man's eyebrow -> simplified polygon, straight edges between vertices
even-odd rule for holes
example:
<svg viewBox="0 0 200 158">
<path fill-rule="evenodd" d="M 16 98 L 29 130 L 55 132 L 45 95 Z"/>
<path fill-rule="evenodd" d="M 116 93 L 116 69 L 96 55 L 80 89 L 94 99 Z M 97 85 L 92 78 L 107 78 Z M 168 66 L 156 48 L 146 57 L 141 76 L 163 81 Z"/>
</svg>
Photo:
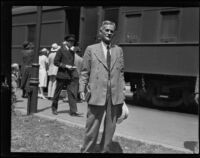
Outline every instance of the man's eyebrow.
<svg viewBox="0 0 200 158">
<path fill-rule="evenodd" d="M 113 30 L 111 29 L 104 29 L 107 31 L 112 31 L 113 33 Z"/>
</svg>

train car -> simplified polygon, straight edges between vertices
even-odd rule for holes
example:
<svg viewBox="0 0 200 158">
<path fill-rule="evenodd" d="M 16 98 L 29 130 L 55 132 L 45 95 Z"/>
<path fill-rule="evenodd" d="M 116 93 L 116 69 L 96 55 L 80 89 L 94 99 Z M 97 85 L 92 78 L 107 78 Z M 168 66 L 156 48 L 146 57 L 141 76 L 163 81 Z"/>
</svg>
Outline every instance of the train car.
<svg viewBox="0 0 200 158">
<path fill-rule="evenodd" d="M 56 6 L 43 6 L 42 12 L 41 35 L 40 47 L 50 48 L 52 43 L 61 43 L 65 35 L 69 33 L 75 34 L 77 38 L 77 43 L 82 50 L 82 55 L 87 46 L 98 42 L 98 29 L 103 20 L 113 20 L 117 25 L 116 35 L 114 36 L 113 43 L 120 45 L 124 49 L 125 71 L 125 81 L 130 84 L 133 95 L 133 100 L 139 103 L 149 103 L 154 106 L 165 107 L 179 107 L 183 109 L 193 110 L 197 110 L 197 106 L 194 102 L 194 93 L 196 77 L 199 75 L 199 8 L 195 7 L 128 7 L 120 6 L 114 7 L 92 6 L 88 7 Z M 28 6 L 12 8 L 12 62 L 16 62 L 21 64 L 22 56 L 20 53 L 21 45 L 25 39 L 35 43 L 36 23 L 37 6 Z"/>
</svg>

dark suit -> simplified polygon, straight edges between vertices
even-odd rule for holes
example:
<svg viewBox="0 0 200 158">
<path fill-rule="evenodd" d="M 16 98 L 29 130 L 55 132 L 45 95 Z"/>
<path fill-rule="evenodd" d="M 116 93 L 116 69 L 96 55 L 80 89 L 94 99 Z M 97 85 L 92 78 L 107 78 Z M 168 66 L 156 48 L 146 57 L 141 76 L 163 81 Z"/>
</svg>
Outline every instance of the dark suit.
<svg viewBox="0 0 200 158">
<path fill-rule="evenodd" d="M 21 88 L 24 92 L 25 89 L 28 93 L 29 89 L 29 81 L 31 77 L 32 63 L 33 63 L 34 55 L 34 51 L 31 49 L 24 49 L 26 50 L 22 50 L 23 57 L 22 60 L 23 61 L 21 70 L 22 72 Z"/>
<path fill-rule="evenodd" d="M 78 73 L 76 69 L 72 70 L 67 69 L 65 65 L 69 65 L 73 66 L 74 64 L 74 52 L 73 52 L 69 50 L 64 46 L 62 46 L 61 49 L 59 49 L 56 55 L 54 60 L 54 64 L 58 67 L 58 70 L 56 78 L 57 80 L 57 84 L 54 95 L 53 100 L 52 106 L 52 110 L 57 110 L 58 106 L 58 102 L 61 91 L 63 88 L 65 84 L 67 88 L 68 100 L 69 98 L 70 113 L 78 112 L 77 111 L 77 107 L 76 103 L 78 87 L 76 83 L 77 83 L 78 77 Z"/>
</svg>

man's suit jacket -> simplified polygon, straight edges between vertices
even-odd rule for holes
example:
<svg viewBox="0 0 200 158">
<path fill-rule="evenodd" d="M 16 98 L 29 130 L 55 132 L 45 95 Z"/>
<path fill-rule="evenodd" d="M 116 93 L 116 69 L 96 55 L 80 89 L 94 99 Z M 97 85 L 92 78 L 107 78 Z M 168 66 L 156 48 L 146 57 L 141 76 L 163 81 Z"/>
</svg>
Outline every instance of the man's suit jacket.
<svg viewBox="0 0 200 158">
<path fill-rule="evenodd" d="M 24 71 L 24 68 L 27 66 L 32 66 L 32 65 L 34 58 L 34 51 L 31 49 L 25 49 L 23 50 L 22 51 L 22 56 L 23 54 L 22 59 L 22 65 L 21 69 L 23 69 L 20 71 Z"/>
<path fill-rule="evenodd" d="M 73 52 L 69 50 L 64 46 L 62 46 L 58 51 L 55 57 L 54 62 L 54 63 L 58 68 L 57 76 L 56 77 L 60 79 L 68 79 L 70 80 L 74 78 L 78 78 L 78 73 L 76 69 L 74 70 L 70 70 L 65 67 L 66 65 L 70 65 L 73 66 L 74 64 L 74 52 Z"/>
<path fill-rule="evenodd" d="M 79 82 L 80 83 L 79 88 L 79 92 L 84 92 L 87 85 L 91 93 L 91 95 L 89 100 L 88 101 L 89 104 L 94 105 L 104 106 L 105 104 L 107 91 L 108 77 L 108 69 L 106 59 L 104 55 L 103 50 L 101 43 L 99 43 L 87 47 L 83 58 L 83 62 L 81 74 Z M 113 45 L 111 48 L 111 56 L 110 77 L 111 90 L 112 98 L 112 103 L 115 105 L 122 104 L 124 100 L 125 96 L 123 92 L 125 88 L 124 73 L 124 65 L 123 52 L 121 48 L 119 46 Z"/>
<path fill-rule="evenodd" d="M 28 92 L 30 90 L 29 81 L 31 77 L 32 69 L 32 65 L 34 58 L 34 53 L 33 49 L 25 49 L 23 50 L 22 51 L 23 56 L 22 58 L 22 62 L 21 73 L 22 77 L 21 82 L 21 88 L 26 90 Z"/>
</svg>

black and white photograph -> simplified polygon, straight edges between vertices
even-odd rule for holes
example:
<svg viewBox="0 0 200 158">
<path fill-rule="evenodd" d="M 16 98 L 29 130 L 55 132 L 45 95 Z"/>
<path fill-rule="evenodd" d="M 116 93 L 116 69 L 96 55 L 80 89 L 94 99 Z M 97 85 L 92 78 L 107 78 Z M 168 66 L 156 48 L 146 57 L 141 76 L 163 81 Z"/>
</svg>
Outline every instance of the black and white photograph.
<svg viewBox="0 0 200 158">
<path fill-rule="evenodd" d="M 136 4 L 131 5 L 121 4 L 105 5 L 101 4 L 85 5 L 81 3 L 77 5 L 69 5 L 65 3 L 58 5 L 52 5 L 47 3 L 23 5 L 11 3 L 8 8 L 2 2 L 3 15 L 1 15 L 1 46 L 1 107 L 6 110 L 1 113 L 1 133 L 4 126 L 8 131 L 9 140 L 2 138 L 1 146 L 7 146 L 9 155 L 31 154 L 42 154 L 55 155 L 73 153 L 86 155 L 94 152 L 96 157 L 116 153 L 121 155 L 134 154 L 199 154 L 199 16 L 200 16 L 198 3 L 188 5 L 144 5 Z M 1 151 L 2 156 L 7 154 Z"/>
</svg>

